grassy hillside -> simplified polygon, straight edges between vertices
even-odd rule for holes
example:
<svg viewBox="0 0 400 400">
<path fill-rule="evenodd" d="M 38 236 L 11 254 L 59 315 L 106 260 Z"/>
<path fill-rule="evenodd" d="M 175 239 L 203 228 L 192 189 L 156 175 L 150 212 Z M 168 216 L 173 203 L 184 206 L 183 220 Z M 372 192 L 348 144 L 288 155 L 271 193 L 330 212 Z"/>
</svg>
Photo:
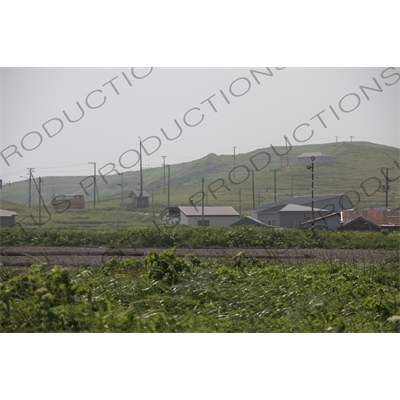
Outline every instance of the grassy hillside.
<svg viewBox="0 0 400 400">
<path fill-rule="evenodd" d="M 230 205 L 241 211 L 243 215 L 248 215 L 253 206 L 252 177 L 248 170 L 254 170 L 254 204 L 257 205 L 274 201 L 274 169 L 276 169 L 276 199 L 280 200 L 288 197 L 311 194 L 311 174 L 304 164 L 298 163 L 296 157 L 304 152 L 319 151 L 331 155 L 333 160 L 330 164 L 315 163 L 314 195 L 351 192 L 350 196 L 358 208 L 385 206 L 385 193 L 375 190 L 385 181 L 379 169 L 386 166 L 394 169 L 389 171 L 389 177 L 393 179 L 399 176 L 399 170 L 395 163 L 399 161 L 399 149 L 366 142 L 344 142 L 316 145 L 293 146 L 289 154 L 289 166 L 276 155 L 273 149 L 267 148 L 245 154 L 236 154 L 236 166 L 247 166 L 237 168 L 233 177 L 233 156 L 210 154 L 200 160 L 170 166 L 170 205 L 188 205 L 191 195 L 195 201 L 200 200 L 200 195 L 193 196 L 201 190 L 201 180 L 204 176 L 206 188 L 210 184 L 206 197 L 206 205 Z M 100 201 L 93 210 L 93 187 L 88 187 L 88 197 L 79 184 L 86 177 L 49 177 L 43 178 L 42 194 L 46 204 L 50 203 L 54 185 L 55 194 L 68 193 L 85 194 L 86 210 L 69 210 L 61 214 L 54 213 L 51 207 L 52 219 L 46 226 L 97 228 L 139 226 L 151 224 L 154 219 L 153 214 L 161 211 L 168 204 L 167 188 L 164 193 L 163 167 L 147 169 L 143 170 L 144 189 L 150 193 L 149 208 L 144 212 L 128 211 L 131 200 L 127 197 L 131 190 L 139 188 L 139 172 L 124 172 L 124 204 L 122 204 L 121 177 L 116 175 L 106 177 L 107 183 L 99 177 L 98 186 Z M 28 210 L 28 184 L 26 180 L 4 185 L 1 191 L 1 208 L 17 211 L 20 218 L 31 214 L 38 216 L 37 206 Z M 388 207 L 393 207 L 400 202 L 400 178 L 390 184 Z M 38 193 L 34 182 L 31 201 L 34 206 L 38 204 Z M 280 154 L 286 151 L 284 147 L 278 147 L 274 150 Z M 265 153 L 270 154 L 270 163 L 265 167 L 269 160 Z M 43 219 L 49 218 L 44 210 Z M 92 181 L 88 179 L 84 183 L 88 185 Z"/>
</svg>

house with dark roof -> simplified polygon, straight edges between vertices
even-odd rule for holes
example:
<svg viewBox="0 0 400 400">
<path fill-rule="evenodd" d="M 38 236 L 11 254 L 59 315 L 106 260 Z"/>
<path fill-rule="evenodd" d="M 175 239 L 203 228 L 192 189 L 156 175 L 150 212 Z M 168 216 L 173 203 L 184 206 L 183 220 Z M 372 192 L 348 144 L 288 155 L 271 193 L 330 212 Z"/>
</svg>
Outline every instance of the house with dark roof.
<svg viewBox="0 0 400 400">
<path fill-rule="evenodd" d="M 380 226 L 368 220 L 363 217 L 360 216 L 342 225 L 337 229 L 340 230 L 361 230 L 374 231 L 378 231 L 382 228 Z"/>
<path fill-rule="evenodd" d="M 178 207 L 168 207 L 161 213 L 160 217 L 163 222 L 167 224 L 176 224 L 178 223 L 182 225 L 193 226 L 203 226 L 219 226 L 223 225 L 228 226 L 240 219 L 239 213 L 232 207 L 216 207 L 208 206 L 204 207 L 204 214 L 201 206 L 196 207 L 190 206 L 182 206 Z"/>
<path fill-rule="evenodd" d="M 298 228 L 303 221 L 308 220 L 312 218 L 312 208 L 308 206 L 299 205 L 295 204 L 284 204 L 269 208 L 264 210 L 258 214 L 258 219 L 262 222 L 269 226 L 285 228 Z M 331 213 L 331 211 L 314 207 L 314 217 L 326 215 Z"/>
<path fill-rule="evenodd" d="M 332 157 L 329 155 L 325 154 L 321 152 L 305 152 L 307 153 L 303 153 L 298 156 L 297 157 L 297 161 L 300 163 L 306 163 L 311 162 L 311 157 L 315 157 L 315 158 L 314 162 L 329 163 L 332 161 Z"/>
<path fill-rule="evenodd" d="M 302 222 L 312 219 L 312 200 L 311 196 L 298 196 L 293 198 L 283 200 L 263 205 L 252 210 L 252 217 L 268 225 L 289 228 L 300 227 Z M 322 217 L 340 211 L 340 210 L 353 208 L 353 204 L 347 195 L 332 194 L 326 195 L 318 195 L 314 196 L 314 219 Z M 336 218 L 330 221 L 336 220 L 337 216 Z"/>
</svg>

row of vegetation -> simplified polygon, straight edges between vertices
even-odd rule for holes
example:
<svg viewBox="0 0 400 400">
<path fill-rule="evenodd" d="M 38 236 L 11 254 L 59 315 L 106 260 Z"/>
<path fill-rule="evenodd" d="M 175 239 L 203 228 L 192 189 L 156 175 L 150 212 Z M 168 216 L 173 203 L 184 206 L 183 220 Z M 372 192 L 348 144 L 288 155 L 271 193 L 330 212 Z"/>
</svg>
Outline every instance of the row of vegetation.
<svg viewBox="0 0 400 400">
<path fill-rule="evenodd" d="M 275 266 L 239 253 L 235 257 L 203 260 L 191 255 L 184 259 L 176 257 L 174 249 L 158 253 L 152 250 L 142 262 L 136 259 L 110 260 L 99 268 L 82 268 L 74 273 L 59 266 L 35 265 L 27 272 L 14 276 L 8 270 L 0 269 L 0 332 L 400 332 L 400 278 L 398 257 L 391 257 L 379 263 L 348 263 L 336 261 L 328 264 L 309 264 L 305 266 L 283 265 Z"/>
<path fill-rule="evenodd" d="M 399 249 L 400 233 L 383 230 L 379 232 L 328 231 L 314 230 L 279 230 L 267 227 L 259 228 L 246 226 L 242 227 L 186 227 L 182 226 L 170 227 L 156 225 L 151 227 L 141 228 L 133 228 L 122 230 L 93 230 L 41 229 L 21 229 L 17 227 L 1 230 L 1 242 L 3 246 L 22 245 L 53 246 L 92 246 L 115 247 L 185 247 L 189 248 L 210 247 L 277 247 L 351 249 Z"/>
</svg>

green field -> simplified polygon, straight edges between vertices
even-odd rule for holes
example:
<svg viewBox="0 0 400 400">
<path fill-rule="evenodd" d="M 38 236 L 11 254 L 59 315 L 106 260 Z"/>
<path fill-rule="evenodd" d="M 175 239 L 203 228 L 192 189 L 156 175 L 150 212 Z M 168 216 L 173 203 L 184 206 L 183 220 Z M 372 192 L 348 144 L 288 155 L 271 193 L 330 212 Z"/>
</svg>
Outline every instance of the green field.
<svg viewBox="0 0 400 400">
<path fill-rule="evenodd" d="M 190 255 L 184 259 L 176 257 L 173 249 L 162 253 L 150 252 L 144 260 L 126 259 L 122 261 L 111 260 L 98 269 L 84 267 L 73 273 L 58 266 L 34 265 L 30 271 L 14 276 L 4 269 L 0 273 L 0 332 L 7 332 L 333 332 L 400 332 L 400 280 L 398 255 L 379 263 L 350 263 L 334 261 L 328 264 L 310 264 L 302 266 L 285 263 L 278 265 L 268 264 L 240 253 L 231 258 L 202 259 Z"/>
<path fill-rule="evenodd" d="M 3 246 L 74 246 L 117 247 L 134 248 L 138 247 L 151 248 L 166 248 L 170 247 L 193 248 L 246 248 L 250 247 L 263 249 L 268 248 L 351 249 L 377 249 L 398 250 L 400 246 L 400 232 L 390 232 L 384 229 L 379 232 L 359 231 L 349 231 L 303 230 L 291 229 L 279 230 L 269 227 L 258 228 L 249 226 L 227 227 L 197 227 L 175 226 L 171 227 L 155 225 L 143 228 L 93 230 L 89 229 L 40 229 L 15 227 L 1 230 L 1 242 Z"/>
</svg>

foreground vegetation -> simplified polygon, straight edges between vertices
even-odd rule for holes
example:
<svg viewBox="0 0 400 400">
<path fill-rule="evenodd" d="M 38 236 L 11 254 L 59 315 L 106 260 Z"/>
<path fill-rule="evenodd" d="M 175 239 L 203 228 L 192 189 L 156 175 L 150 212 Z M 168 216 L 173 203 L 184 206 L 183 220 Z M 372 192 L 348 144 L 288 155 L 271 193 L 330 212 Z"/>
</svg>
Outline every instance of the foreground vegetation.
<svg viewBox="0 0 400 400">
<path fill-rule="evenodd" d="M 390 250 L 399 249 L 400 243 L 400 232 L 390 232 L 383 230 L 379 232 L 351 231 L 344 231 L 298 230 L 294 229 L 280 230 L 268 227 L 257 228 L 248 226 L 236 227 L 191 227 L 179 226 L 171 227 L 155 225 L 147 228 L 133 228 L 122 230 L 101 230 L 33 229 L 22 229 L 17 226 L 9 229 L 1 229 L 1 240 L 2 246 L 19 245 L 61 246 L 91 246 L 114 247 L 186 247 L 190 248 L 209 247 L 283 247 L 341 249 L 386 249 Z"/>
<path fill-rule="evenodd" d="M 380 263 L 360 264 L 337 262 L 299 266 L 288 264 L 276 266 L 246 257 L 242 252 L 231 258 L 202 260 L 191 255 L 184 259 L 176 257 L 173 249 L 161 253 L 150 252 L 144 260 L 128 259 L 121 261 L 113 259 L 97 269 L 83 267 L 76 273 L 57 266 L 33 265 L 30 271 L 13 277 L 9 271 L 2 269 L 0 276 L 0 332 L 400 332 L 400 274 L 398 257 L 391 257 Z"/>
</svg>

